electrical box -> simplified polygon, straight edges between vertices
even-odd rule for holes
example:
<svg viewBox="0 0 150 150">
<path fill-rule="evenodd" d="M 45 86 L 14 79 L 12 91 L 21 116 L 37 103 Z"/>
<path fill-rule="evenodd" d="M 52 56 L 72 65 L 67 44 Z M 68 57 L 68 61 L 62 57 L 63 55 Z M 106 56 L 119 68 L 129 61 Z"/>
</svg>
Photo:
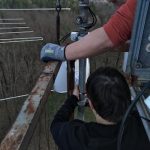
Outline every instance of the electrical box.
<svg viewBox="0 0 150 150">
<path fill-rule="evenodd" d="M 129 74 L 137 76 L 139 80 L 150 80 L 150 0 L 137 0 L 137 7 L 134 24 L 132 34 L 131 40 L 131 44 L 128 55 L 125 60 L 126 60 L 126 66 L 123 70 Z"/>
</svg>

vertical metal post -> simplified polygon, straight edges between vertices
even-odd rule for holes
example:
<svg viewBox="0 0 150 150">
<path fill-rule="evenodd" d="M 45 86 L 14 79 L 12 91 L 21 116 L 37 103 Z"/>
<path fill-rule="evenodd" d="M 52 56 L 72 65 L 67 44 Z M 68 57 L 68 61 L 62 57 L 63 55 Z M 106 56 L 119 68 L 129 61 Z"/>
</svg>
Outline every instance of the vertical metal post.
<svg viewBox="0 0 150 150">
<path fill-rule="evenodd" d="M 75 66 L 74 61 L 67 61 L 67 84 L 68 98 L 71 94 L 72 95 L 74 87 L 74 74 Z"/>
<path fill-rule="evenodd" d="M 77 118 L 81 120 L 84 120 L 84 109 L 86 101 L 85 98 L 85 83 L 86 69 L 86 61 L 85 59 L 81 59 L 80 61 L 79 59 L 79 82 L 80 96 L 80 101 L 78 103 L 78 109 Z"/>
<path fill-rule="evenodd" d="M 57 38 L 56 36 L 57 40 L 57 44 L 60 44 L 59 39 L 60 41 L 60 15 L 61 7 L 60 0 L 57 0 L 56 5 L 56 10 L 57 14 L 56 19 L 56 34 Z"/>
<path fill-rule="evenodd" d="M 84 120 L 84 108 L 86 100 L 85 99 L 85 86 L 86 76 L 85 78 L 86 74 L 86 59 L 80 59 L 79 62 L 79 82 L 80 96 L 80 100 L 78 104 L 78 109 L 77 118 L 81 120 Z M 79 26 L 79 34 L 81 38 L 87 34 L 87 29 L 86 27 L 88 26 L 89 12 L 89 0 L 79 0 L 79 7 L 80 15 L 77 19 L 77 22 Z"/>
<path fill-rule="evenodd" d="M 74 87 L 74 78 L 75 74 L 74 76 L 75 65 L 75 61 L 67 61 L 67 95 L 68 97 L 72 95 Z M 70 116 L 70 120 L 73 120 L 74 118 L 74 111 Z"/>
</svg>

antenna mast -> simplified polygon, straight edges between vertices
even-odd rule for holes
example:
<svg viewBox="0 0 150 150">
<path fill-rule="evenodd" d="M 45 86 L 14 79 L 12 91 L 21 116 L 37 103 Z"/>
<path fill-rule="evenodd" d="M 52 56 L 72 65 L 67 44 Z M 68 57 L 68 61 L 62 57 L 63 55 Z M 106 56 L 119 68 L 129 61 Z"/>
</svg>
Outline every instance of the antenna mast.
<svg viewBox="0 0 150 150">
<path fill-rule="evenodd" d="M 85 94 L 85 90 L 86 74 L 86 59 L 80 59 L 79 62 L 79 82 L 80 96 L 80 100 L 78 104 L 78 109 L 77 118 L 81 120 L 84 120 L 84 108 L 86 101 Z M 76 20 L 77 24 L 79 27 L 79 31 L 78 35 L 79 35 L 78 39 L 82 38 L 84 36 L 88 33 L 89 25 L 89 0 L 79 0 L 79 10 L 80 14 L 77 18 Z"/>
</svg>

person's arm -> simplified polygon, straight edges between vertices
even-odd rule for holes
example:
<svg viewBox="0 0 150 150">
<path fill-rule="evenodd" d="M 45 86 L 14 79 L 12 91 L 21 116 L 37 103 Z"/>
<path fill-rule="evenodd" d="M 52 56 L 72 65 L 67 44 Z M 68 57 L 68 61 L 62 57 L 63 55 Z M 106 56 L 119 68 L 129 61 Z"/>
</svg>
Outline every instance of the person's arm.
<svg viewBox="0 0 150 150">
<path fill-rule="evenodd" d="M 115 13 L 103 27 L 108 36 L 111 40 L 114 46 L 118 46 L 126 41 L 130 39 L 133 25 L 134 21 L 135 12 L 136 6 L 136 0 L 127 0 L 126 3 L 121 6 Z"/>
<path fill-rule="evenodd" d="M 70 118 L 72 114 L 73 113 L 75 108 L 77 105 L 77 104 L 79 97 L 79 90 L 77 86 L 75 86 L 73 91 L 73 95 L 68 98 L 57 112 L 52 122 L 50 129 L 54 139 L 57 145 L 59 146 L 63 145 L 63 140 L 66 136 L 65 133 L 68 132 L 69 132 L 70 128 L 69 124 Z"/>
<path fill-rule="evenodd" d="M 68 129 L 67 125 L 68 126 L 67 122 L 68 123 L 69 122 L 71 114 L 73 113 L 75 108 L 77 105 L 78 98 L 76 96 L 72 95 L 72 96 L 65 101 L 65 102 L 57 112 L 52 122 L 50 129 L 54 139 L 56 143 L 57 144 L 59 145 L 61 141 L 62 136 L 63 138 L 64 131 Z"/>
<path fill-rule="evenodd" d="M 102 27 L 91 32 L 85 36 L 83 37 L 78 41 L 68 45 L 66 47 L 57 45 L 58 44 L 49 43 L 44 46 L 41 51 L 40 58 L 42 61 L 47 62 L 53 60 L 58 60 L 63 61 L 67 59 L 68 60 L 73 60 L 81 58 L 83 58 L 99 54 L 106 51 L 106 48 L 114 46 L 113 45 L 113 44 Z"/>
<path fill-rule="evenodd" d="M 119 8 L 116 12 L 111 18 L 104 26 L 93 31 L 89 34 L 82 38 L 78 41 L 71 44 L 66 47 L 64 47 L 54 44 L 50 43 L 44 46 L 41 51 L 41 60 L 43 61 L 58 60 L 63 61 L 67 59 L 68 60 L 74 60 L 80 58 L 84 58 L 96 55 L 105 52 L 111 47 L 117 46 L 123 42 L 124 42 L 130 38 L 132 27 L 134 20 L 134 16 L 136 5 L 136 0 L 127 0 L 127 2 Z"/>
<path fill-rule="evenodd" d="M 82 38 L 78 41 L 71 44 L 66 47 L 65 53 L 67 60 L 73 60 L 79 58 L 83 58 L 96 55 L 102 53 L 106 51 L 106 48 L 114 46 L 113 45 L 113 44 L 107 35 L 103 28 L 104 27 L 101 27 L 89 33 L 89 34 Z"/>
<path fill-rule="evenodd" d="M 78 86 L 75 86 L 72 94 L 64 103 L 61 107 L 57 112 L 52 123 L 53 124 L 59 122 L 66 122 L 70 120 L 70 116 L 74 111 L 74 110 L 77 105 L 77 103 L 79 99 L 79 90 Z"/>
<path fill-rule="evenodd" d="M 132 28 L 134 20 L 134 17 L 136 5 L 136 0 L 127 0 L 126 3 L 121 6 L 109 20 L 104 26 L 95 30 L 80 40 L 74 43 L 67 46 L 66 49 L 65 54 L 67 59 L 69 60 L 73 60 L 79 58 L 83 58 L 106 52 L 107 48 L 108 48 L 120 45 L 123 41 L 124 42 L 130 38 Z"/>
<path fill-rule="evenodd" d="M 73 95 L 68 98 L 57 112 L 52 123 L 53 124 L 59 122 L 64 122 L 69 121 L 70 117 L 70 116 L 74 111 L 74 110 L 77 105 L 78 98 L 75 96 Z"/>
</svg>

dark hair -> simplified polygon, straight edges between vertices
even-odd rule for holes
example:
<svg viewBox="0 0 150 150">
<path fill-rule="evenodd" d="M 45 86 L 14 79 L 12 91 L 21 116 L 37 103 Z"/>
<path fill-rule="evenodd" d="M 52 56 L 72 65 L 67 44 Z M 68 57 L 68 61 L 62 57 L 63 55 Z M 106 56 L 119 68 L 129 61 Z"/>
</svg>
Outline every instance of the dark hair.
<svg viewBox="0 0 150 150">
<path fill-rule="evenodd" d="M 119 71 L 113 68 L 109 67 L 101 67 L 98 69 L 90 75 L 87 81 L 86 85 L 87 95 L 90 99 L 92 103 L 94 108 L 99 115 L 103 118 L 109 121 L 116 122 L 122 121 L 121 120 L 126 110 L 130 103 L 131 97 L 130 90 L 125 78 L 124 77 Z"/>
</svg>

